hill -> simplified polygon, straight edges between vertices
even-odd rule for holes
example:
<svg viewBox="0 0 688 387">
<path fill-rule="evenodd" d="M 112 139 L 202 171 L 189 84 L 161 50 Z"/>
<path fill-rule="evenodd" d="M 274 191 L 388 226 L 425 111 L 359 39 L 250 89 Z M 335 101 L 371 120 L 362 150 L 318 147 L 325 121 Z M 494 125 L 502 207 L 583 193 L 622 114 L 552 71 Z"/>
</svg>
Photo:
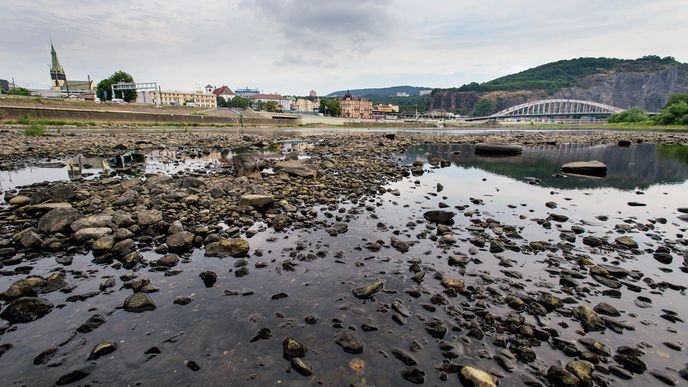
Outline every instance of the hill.
<svg viewBox="0 0 688 387">
<path fill-rule="evenodd" d="M 419 92 L 422 90 L 432 90 L 432 88 L 411 86 L 392 86 L 394 87 L 378 88 L 372 88 L 356 89 L 336 91 L 325 96 L 328 97 L 339 97 L 344 96 L 347 92 L 356 97 L 365 97 L 369 98 L 374 97 L 391 97 L 396 96 L 397 93 L 406 93 L 410 96 L 419 96 Z"/>
<path fill-rule="evenodd" d="M 521 103 L 544 98 L 565 98 L 589 100 L 605 103 L 625 109 L 638 106 L 652 112 L 660 111 L 671 92 L 688 92 L 688 64 L 679 62 L 671 57 L 646 56 L 638 59 L 596 58 L 580 58 L 549 63 L 517 73 L 498 78 L 484 83 L 472 83 L 456 88 L 434 90 L 432 94 L 431 109 L 441 109 L 462 114 L 491 113 Z"/>
</svg>

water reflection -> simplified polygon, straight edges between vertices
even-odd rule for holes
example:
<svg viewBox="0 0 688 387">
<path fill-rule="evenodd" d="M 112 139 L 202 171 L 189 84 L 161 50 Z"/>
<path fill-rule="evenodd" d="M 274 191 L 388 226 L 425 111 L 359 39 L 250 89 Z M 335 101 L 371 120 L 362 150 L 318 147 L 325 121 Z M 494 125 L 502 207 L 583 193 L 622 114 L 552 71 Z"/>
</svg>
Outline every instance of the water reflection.
<svg viewBox="0 0 688 387">
<path fill-rule="evenodd" d="M 404 163 L 411 163 L 416 160 L 426 161 L 434 157 L 449 160 L 457 166 L 468 168 L 477 168 L 522 181 L 528 181 L 531 176 L 542 181 L 541 185 L 558 189 L 595 188 L 608 187 L 626 190 L 637 189 L 645 189 L 655 184 L 676 184 L 688 180 L 688 147 L 680 145 L 637 144 L 627 148 L 614 145 L 602 145 L 568 144 L 525 147 L 522 155 L 510 157 L 492 157 L 473 154 L 473 145 L 461 144 L 426 144 L 413 147 L 402 157 Z M 599 160 L 608 166 L 607 176 L 601 180 L 575 176 L 556 177 L 563 163 L 587 160 Z"/>
</svg>

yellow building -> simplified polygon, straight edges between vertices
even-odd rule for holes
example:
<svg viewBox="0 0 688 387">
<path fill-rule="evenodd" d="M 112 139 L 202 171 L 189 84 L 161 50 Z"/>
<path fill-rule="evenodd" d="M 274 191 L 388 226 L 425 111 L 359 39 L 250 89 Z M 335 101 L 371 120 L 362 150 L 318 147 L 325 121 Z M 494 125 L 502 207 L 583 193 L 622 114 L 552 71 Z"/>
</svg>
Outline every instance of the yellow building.
<svg viewBox="0 0 688 387">
<path fill-rule="evenodd" d="M 312 111 L 317 109 L 319 105 L 315 106 L 313 102 L 307 99 L 299 98 L 296 102 L 292 104 L 292 110 L 303 112 L 312 112 Z"/>
<path fill-rule="evenodd" d="M 376 113 L 398 113 L 399 111 L 399 107 L 398 105 L 386 104 L 379 104 L 374 106 L 373 107 L 373 112 Z"/>
<path fill-rule="evenodd" d="M 351 118 L 369 119 L 373 118 L 372 113 L 372 102 L 368 100 L 361 98 L 356 98 L 350 95 L 351 94 L 347 94 L 339 100 L 341 110 L 340 117 Z"/>
<path fill-rule="evenodd" d="M 168 91 L 163 91 L 159 93 L 158 91 L 149 91 L 147 92 L 139 92 L 139 94 L 145 94 L 144 100 L 148 103 L 159 103 L 163 105 L 190 106 L 209 108 L 217 108 L 217 102 L 215 94 L 200 91 L 192 92 Z"/>
</svg>

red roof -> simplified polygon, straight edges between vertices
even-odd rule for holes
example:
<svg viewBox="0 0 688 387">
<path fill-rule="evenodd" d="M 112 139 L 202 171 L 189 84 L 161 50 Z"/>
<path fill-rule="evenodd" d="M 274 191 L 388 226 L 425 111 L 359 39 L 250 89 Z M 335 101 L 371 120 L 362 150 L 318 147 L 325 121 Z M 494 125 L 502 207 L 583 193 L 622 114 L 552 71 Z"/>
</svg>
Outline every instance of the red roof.
<svg viewBox="0 0 688 387">
<path fill-rule="evenodd" d="M 223 86 L 219 88 L 214 90 L 213 93 L 213 94 L 217 96 L 222 95 L 235 95 L 235 94 L 230 88 L 226 86 Z"/>
</svg>

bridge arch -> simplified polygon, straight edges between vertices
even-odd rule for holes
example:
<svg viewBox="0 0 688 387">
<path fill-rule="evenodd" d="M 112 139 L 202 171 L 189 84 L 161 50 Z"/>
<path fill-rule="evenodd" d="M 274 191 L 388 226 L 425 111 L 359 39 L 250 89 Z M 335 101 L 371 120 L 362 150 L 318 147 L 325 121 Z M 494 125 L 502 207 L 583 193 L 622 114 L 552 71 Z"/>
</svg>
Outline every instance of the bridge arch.
<svg viewBox="0 0 688 387">
<path fill-rule="evenodd" d="M 516 105 L 493 114 L 489 118 L 529 117 L 547 116 L 594 115 L 608 115 L 625 111 L 623 109 L 602 103 L 590 101 L 571 99 L 546 99 L 542 100 L 533 101 L 522 104 Z"/>
</svg>

